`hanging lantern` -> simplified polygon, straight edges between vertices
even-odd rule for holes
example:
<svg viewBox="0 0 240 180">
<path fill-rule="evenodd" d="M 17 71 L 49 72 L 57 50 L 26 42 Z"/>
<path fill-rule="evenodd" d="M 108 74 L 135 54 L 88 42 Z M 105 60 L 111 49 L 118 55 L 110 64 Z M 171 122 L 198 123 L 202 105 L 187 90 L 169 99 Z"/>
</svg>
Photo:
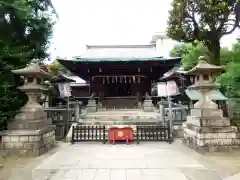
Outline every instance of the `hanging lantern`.
<svg viewBox="0 0 240 180">
<path fill-rule="evenodd" d="M 126 76 L 124 76 L 124 80 L 126 84 Z"/>
<path fill-rule="evenodd" d="M 133 76 L 133 81 L 135 84 L 135 76 Z"/>
<path fill-rule="evenodd" d="M 107 76 L 107 81 L 109 84 L 109 76 Z"/>
<path fill-rule="evenodd" d="M 102 72 L 102 70 L 103 69 L 99 68 L 99 72 Z"/>
<path fill-rule="evenodd" d="M 116 75 L 115 77 L 115 81 L 117 84 L 118 80 L 118 77 Z"/>
<path fill-rule="evenodd" d="M 120 83 L 122 83 L 122 77 L 120 75 Z"/>
<path fill-rule="evenodd" d="M 140 72 L 140 68 L 138 68 L 138 72 Z"/>
</svg>

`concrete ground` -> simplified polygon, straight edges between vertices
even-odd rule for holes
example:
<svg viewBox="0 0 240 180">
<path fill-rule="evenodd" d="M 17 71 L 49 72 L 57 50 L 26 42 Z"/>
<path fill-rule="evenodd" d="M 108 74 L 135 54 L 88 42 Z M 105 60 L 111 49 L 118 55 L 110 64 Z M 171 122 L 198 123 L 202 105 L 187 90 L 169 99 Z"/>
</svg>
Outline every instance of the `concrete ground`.
<svg viewBox="0 0 240 180">
<path fill-rule="evenodd" d="M 202 155 L 197 153 L 181 144 L 178 140 L 172 144 L 170 144 L 163 142 L 151 142 L 127 145 L 123 144 L 111 145 L 112 144 L 90 143 L 80 143 L 72 145 L 63 143 L 60 147 L 45 155 L 31 160 L 24 166 L 15 168 L 10 177 L 5 176 L 4 180 L 8 179 L 12 180 L 81 180 L 131 180 L 135 179 L 142 180 L 155 180 L 159 179 L 166 180 L 235 180 L 240 179 L 235 173 L 240 172 L 240 152 L 224 154 L 212 154 Z M 7 174 L 5 170 L 5 175 Z"/>
</svg>

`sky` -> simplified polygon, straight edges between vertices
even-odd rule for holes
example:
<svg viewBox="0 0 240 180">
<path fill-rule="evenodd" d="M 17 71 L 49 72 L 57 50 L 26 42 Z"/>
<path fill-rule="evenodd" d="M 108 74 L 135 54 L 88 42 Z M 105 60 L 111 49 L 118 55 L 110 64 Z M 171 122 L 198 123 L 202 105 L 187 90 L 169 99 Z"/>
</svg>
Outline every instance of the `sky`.
<svg viewBox="0 0 240 180">
<path fill-rule="evenodd" d="M 168 16 L 168 12 L 171 7 L 171 0 L 51 0 L 59 16 L 59 18 L 54 28 L 54 32 L 52 41 L 52 45 L 50 49 L 52 56 L 69 57 L 74 56 L 78 56 L 84 53 L 86 45 L 102 45 L 149 44 L 152 36 L 155 32 L 165 32 Z M 234 32 L 234 33 L 222 39 L 222 46 L 230 46 L 235 40 L 239 33 L 240 32 Z M 166 44 L 163 44 L 163 53 L 165 54 L 173 47 L 174 43 L 168 41 Z"/>
</svg>

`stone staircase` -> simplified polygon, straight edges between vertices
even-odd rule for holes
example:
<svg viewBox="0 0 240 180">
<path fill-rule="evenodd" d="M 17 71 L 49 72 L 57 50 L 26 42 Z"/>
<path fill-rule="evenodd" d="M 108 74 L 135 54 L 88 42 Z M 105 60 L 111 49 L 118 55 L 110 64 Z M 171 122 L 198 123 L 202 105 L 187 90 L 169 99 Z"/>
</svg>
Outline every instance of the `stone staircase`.
<svg viewBox="0 0 240 180">
<path fill-rule="evenodd" d="M 140 124 L 145 123 L 143 124 L 152 123 L 157 123 L 161 122 L 160 119 L 161 118 L 159 113 L 157 112 L 144 112 L 143 110 L 139 109 L 106 109 L 98 109 L 98 111 L 97 112 L 93 112 L 87 113 L 83 116 L 83 118 L 80 122 L 80 123 L 85 124 L 100 125 L 100 124 L 104 125 L 117 124 Z"/>
<path fill-rule="evenodd" d="M 131 99 L 125 98 L 119 98 L 117 99 L 105 99 L 102 104 L 103 109 L 104 108 L 115 109 L 128 108 L 132 109 L 137 107 L 137 104 L 136 99 L 132 99 L 131 97 Z"/>
</svg>

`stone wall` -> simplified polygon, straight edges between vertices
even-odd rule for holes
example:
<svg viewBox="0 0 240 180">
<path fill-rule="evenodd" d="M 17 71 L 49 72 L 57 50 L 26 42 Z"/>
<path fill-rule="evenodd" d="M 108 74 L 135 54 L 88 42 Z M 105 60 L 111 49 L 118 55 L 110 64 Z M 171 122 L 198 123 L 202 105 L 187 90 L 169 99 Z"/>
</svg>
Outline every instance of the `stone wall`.
<svg viewBox="0 0 240 180">
<path fill-rule="evenodd" d="M 14 155 L 12 154 L 27 156 L 38 156 L 46 152 L 52 148 L 54 146 L 55 142 L 55 131 L 54 129 L 51 129 L 37 133 L 33 133 L 29 132 L 29 133 L 24 132 L 24 133 L 17 132 L 13 133 L 3 134 L 1 140 L 1 149 L 3 149 L 7 151 L 8 155 Z M 26 135 L 21 135 L 21 134 L 25 134 Z"/>
</svg>

